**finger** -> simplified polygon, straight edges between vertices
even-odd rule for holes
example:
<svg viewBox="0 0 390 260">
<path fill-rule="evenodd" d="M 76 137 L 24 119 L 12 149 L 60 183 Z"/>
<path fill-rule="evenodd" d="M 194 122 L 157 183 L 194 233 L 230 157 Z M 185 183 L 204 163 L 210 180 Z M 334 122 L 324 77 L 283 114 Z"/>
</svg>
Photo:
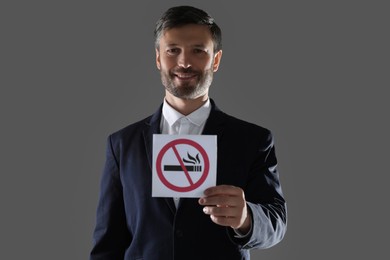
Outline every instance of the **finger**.
<svg viewBox="0 0 390 260">
<path fill-rule="evenodd" d="M 245 232 L 247 232 L 250 224 L 251 218 L 248 214 L 236 209 L 237 208 L 224 207 L 226 208 L 220 207 L 206 207 L 202 210 L 206 213 L 204 214 L 210 215 L 211 220 L 215 223 L 224 226 L 229 226 L 236 229 L 237 228 L 244 228 Z"/>
<path fill-rule="evenodd" d="M 237 208 L 231 207 L 213 207 L 207 206 L 203 208 L 203 212 L 208 215 L 212 215 L 218 217 L 231 217 L 235 218 L 239 216 L 240 212 Z"/>
<path fill-rule="evenodd" d="M 236 218 L 228 217 L 222 217 L 211 215 L 210 216 L 211 220 L 215 223 L 222 226 L 228 226 L 234 228 L 237 226 L 237 220 Z"/>
<path fill-rule="evenodd" d="M 243 192 L 244 191 L 240 188 L 235 186 L 227 185 L 220 185 L 212 187 L 206 189 L 204 192 L 205 196 L 213 196 L 222 194 L 227 195 L 241 195 Z"/>
<path fill-rule="evenodd" d="M 199 200 L 199 204 L 204 206 L 208 205 L 231 206 L 235 207 L 238 206 L 242 206 L 245 202 L 245 200 L 241 197 L 236 196 L 232 196 L 220 195 L 221 196 L 216 196 L 200 198 Z"/>
</svg>

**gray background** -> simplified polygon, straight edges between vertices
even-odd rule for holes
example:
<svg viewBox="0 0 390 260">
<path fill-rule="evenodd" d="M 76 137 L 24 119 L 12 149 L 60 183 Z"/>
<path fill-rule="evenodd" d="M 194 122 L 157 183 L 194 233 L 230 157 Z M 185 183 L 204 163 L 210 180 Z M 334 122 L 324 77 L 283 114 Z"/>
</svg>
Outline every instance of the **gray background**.
<svg viewBox="0 0 390 260">
<path fill-rule="evenodd" d="M 108 134 L 154 112 L 162 101 L 163 91 L 155 65 L 152 33 L 155 22 L 168 7 L 180 4 L 191 4 L 207 10 L 222 28 L 224 45 L 222 63 L 211 90 L 211 95 L 225 112 L 271 129 L 275 135 L 280 174 L 289 210 L 289 226 L 285 239 L 272 249 L 252 251 L 252 259 L 386 259 L 389 227 L 388 181 L 389 109 L 389 7 L 382 1 L 240 1 L 2 1 L 0 5 L 1 46 L 0 111 L 1 121 L 0 156 L 0 259 L 87 259 L 91 246 L 100 177 L 104 161 L 105 140 Z"/>
</svg>

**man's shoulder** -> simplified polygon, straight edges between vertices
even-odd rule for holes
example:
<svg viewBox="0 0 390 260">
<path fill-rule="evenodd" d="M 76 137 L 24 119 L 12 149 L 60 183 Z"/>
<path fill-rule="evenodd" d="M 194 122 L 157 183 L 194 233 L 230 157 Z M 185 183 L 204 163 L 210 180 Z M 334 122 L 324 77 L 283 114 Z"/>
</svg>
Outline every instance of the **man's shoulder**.
<svg viewBox="0 0 390 260">
<path fill-rule="evenodd" d="M 229 128 L 236 129 L 236 131 L 251 132 L 257 133 L 261 133 L 265 135 L 267 135 L 271 134 L 271 131 L 267 128 L 263 126 L 256 123 L 245 120 L 225 113 L 221 111 L 220 110 L 221 116 L 225 117 L 225 119 L 227 123 L 227 127 Z"/>
<path fill-rule="evenodd" d="M 120 139 L 133 136 L 135 135 L 142 134 L 142 133 L 148 125 L 149 125 L 153 115 L 151 115 L 141 120 L 137 121 L 117 130 L 110 134 L 111 137 L 115 139 Z"/>
<path fill-rule="evenodd" d="M 269 135 L 271 131 L 265 127 L 255 123 L 237 117 L 226 113 L 222 110 L 217 107 L 214 101 L 214 100 L 211 99 L 211 103 L 214 109 L 212 114 L 210 114 L 209 120 L 211 117 L 211 120 L 221 121 L 225 122 L 225 129 L 230 129 L 234 131 L 253 132 L 259 133 L 259 132 L 266 135 Z"/>
<path fill-rule="evenodd" d="M 265 127 L 258 124 L 229 115 L 224 113 L 223 117 L 225 117 L 225 124 L 223 134 L 232 146 L 243 146 L 249 149 L 254 147 L 257 149 L 260 147 L 265 150 L 274 145 L 274 137 L 272 131 Z"/>
</svg>

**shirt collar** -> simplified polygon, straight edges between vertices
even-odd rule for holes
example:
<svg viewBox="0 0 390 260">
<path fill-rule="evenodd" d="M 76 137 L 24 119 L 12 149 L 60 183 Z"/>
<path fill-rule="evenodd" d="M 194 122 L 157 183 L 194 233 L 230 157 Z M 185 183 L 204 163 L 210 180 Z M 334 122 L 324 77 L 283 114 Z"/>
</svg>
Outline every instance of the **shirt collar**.
<svg viewBox="0 0 390 260">
<path fill-rule="evenodd" d="M 211 109 L 211 106 L 210 101 L 208 98 L 205 104 L 190 114 L 186 116 L 183 115 L 168 104 L 168 103 L 164 98 L 164 101 L 162 111 L 163 116 L 166 120 L 168 122 L 169 126 L 171 126 L 177 122 L 181 118 L 185 117 L 192 123 L 198 126 L 200 126 L 205 123 L 210 113 Z"/>
</svg>

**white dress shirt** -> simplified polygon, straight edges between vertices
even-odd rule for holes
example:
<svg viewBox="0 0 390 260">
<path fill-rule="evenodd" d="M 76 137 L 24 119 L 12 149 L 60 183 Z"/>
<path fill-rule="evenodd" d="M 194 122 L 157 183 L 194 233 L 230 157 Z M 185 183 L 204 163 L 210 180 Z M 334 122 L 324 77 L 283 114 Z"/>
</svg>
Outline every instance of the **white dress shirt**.
<svg viewBox="0 0 390 260">
<path fill-rule="evenodd" d="M 205 104 L 190 114 L 186 116 L 183 115 L 168 104 L 168 102 L 164 99 L 162 110 L 162 115 L 160 125 L 160 129 L 162 134 L 166 134 L 177 135 L 177 134 L 184 135 L 188 134 L 195 135 L 200 135 L 204 128 L 206 122 L 211 110 L 210 100 L 208 99 Z M 178 206 L 179 198 L 174 198 L 174 202 L 177 209 Z"/>
</svg>

